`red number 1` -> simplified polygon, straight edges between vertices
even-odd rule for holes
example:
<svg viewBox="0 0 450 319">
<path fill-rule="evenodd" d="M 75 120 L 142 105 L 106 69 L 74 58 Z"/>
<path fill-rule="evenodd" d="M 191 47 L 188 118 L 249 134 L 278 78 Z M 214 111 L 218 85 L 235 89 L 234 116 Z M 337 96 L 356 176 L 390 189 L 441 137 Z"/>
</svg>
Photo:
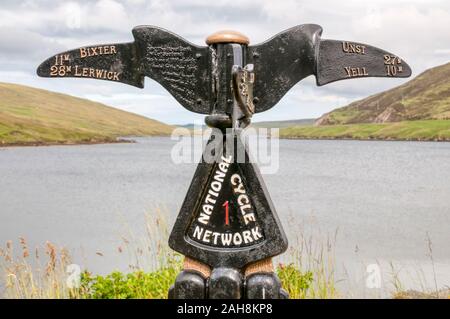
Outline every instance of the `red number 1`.
<svg viewBox="0 0 450 319">
<path fill-rule="evenodd" d="M 226 201 L 223 205 L 224 208 L 225 206 L 225 225 L 229 225 L 229 201 Z"/>
</svg>

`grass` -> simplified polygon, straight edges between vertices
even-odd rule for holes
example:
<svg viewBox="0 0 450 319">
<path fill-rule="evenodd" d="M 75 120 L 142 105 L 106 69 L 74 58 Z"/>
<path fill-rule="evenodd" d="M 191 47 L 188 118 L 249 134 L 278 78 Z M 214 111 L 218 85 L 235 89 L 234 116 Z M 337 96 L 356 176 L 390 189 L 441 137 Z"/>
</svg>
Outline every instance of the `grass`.
<svg viewBox="0 0 450 319">
<path fill-rule="evenodd" d="M 0 145 L 24 145 L 71 144 L 109 142 L 116 141 L 117 137 L 126 136 L 136 136 L 169 135 L 174 128 L 163 123 L 87 100 L 66 95 L 14 84 L 0 83 Z"/>
<path fill-rule="evenodd" d="M 311 125 L 315 123 L 315 119 L 299 119 L 295 120 L 273 121 L 252 122 L 250 127 L 259 128 L 283 128 L 297 126 Z"/>
<path fill-rule="evenodd" d="M 58 248 L 54 245 L 48 242 L 43 247 L 39 247 L 31 251 L 25 239 L 20 238 L 18 252 L 14 251 L 13 243 L 8 241 L 5 248 L 0 249 L 0 269 L 4 278 L 1 278 L 0 283 L 3 281 L 4 289 L 3 297 L 7 298 L 26 299 L 50 299 L 75 298 L 80 297 L 79 291 L 68 288 L 66 277 L 67 266 L 71 264 L 70 257 L 67 250 Z"/>
<path fill-rule="evenodd" d="M 68 271 L 72 262 L 67 250 L 48 243 L 31 251 L 25 239 L 21 238 L 15 246 L 10 240 L 4 248 L 0 249 L 0 297 L 13 298 L 69 298 L 80 299 L 85 298 L 92 299 L 156 298 L 160 299 L 167 298 L 167 291 L 174 282 L 182 267 L 182 256 L 170 250 L 167 244 L 168 230 L 166 220 L 157 212 L 156 217 L 147 217 L 147 237 L 136 239 L 130 234 L 123 238 L 123 244 L 117 249 L 131 260 L 129 273 L 113 272 L 104 276 L 93 274 L 86 269 L 82 270 L 80 279 L 76 288 L 71 288 L 74 284 L 70 281 L 71 275 Z M 291 298 L 336 298 L 338 295 L 334 284 L 332 259 L 328 258 L 327 251 L 313 249 L 305 239 L 297 248 L 291 248 L 289 252 L 292 262 L 276 265 L 276 271 L 284 287 L 289 293 Z M 1 284 L 3 280 L 3 290 Z"/>
<path fill-rule="evenodd" d="M 350 139 L 373 140 L 403 140 L 426 141 L 450 141 L 450 120 L 425 120 L 421 121 L 406 121 L 393 123 L 373 124 L 358 124 L 336 125 L 312 126 L 302 126 L 286 128 L 280 130 L 280 138 L 318 139 Z"/>
<path fill-rule="evenodd" d="M 119 252 L 130 261 L 129 271 L 125 273 L 115 271 L 106 275 L 91 274 L 88 269 L 79 269 L 80 277 L 73 277 L 74 270 L 71 258 L 66 249 L 58 247 L 48 242 L 44 246 L 31 249 L 23 237 L 15 244 L 9 240 L 4 248 L 0 248 L 0 298 L 26 298 L 45 299 L 49 298 L 94 299 L 122 299 L 149 298 L 166 299 L 168 291 L 182 267 L 182 256 L 170 250 L 167 244 L 168 229 L 166 219 L 162 217 L 161 211 L 156 211 L 153 217 L 147 216 L 147 236 L 136 238 L 130 233 L 122 237 L 123 244 L 117 247 Z M 319 298 L 323 299 L 352 297 L 351 292 L 347 295 L 338 291 L 337 284 L 340 280 L 335 279 L 335 261 L 334 254 L 337 231 L 332 238 L 328 237 L 322 241 L 304 235 L 305 230 L 297 231 L 297 236 L 284 256 L 285 262 L 276 264 L 276 272 L 282 283 L 283 288 L 287 290 L 291 299 L 300 299 Z M 400 280 L 398 269 L 391 262 L 393 291 L 388 292 L 394 298 L 450 298 L 450 290 L 447 288 L 439 290 L 436 283 L 431 291 L 424 282 L 422 291 L 407 290 Z M 431 239 L 427 237 L 429 254 L 433 264 Z"/>
</svg>

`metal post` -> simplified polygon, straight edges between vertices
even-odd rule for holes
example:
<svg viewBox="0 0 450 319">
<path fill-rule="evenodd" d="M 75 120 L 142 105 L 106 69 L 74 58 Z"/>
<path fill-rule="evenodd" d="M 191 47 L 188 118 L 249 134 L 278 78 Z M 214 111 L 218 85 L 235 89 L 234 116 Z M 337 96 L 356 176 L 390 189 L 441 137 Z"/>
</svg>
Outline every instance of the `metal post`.
<svg viewBox="0 0 450 319">
<path fill-rule="evenodd" d="M 226 145 L 235 146 L 235 139 L 239 139 L 242 129 L 250 124 L 251 117 L 254 112 L 253 95 L 253 86 L 254 80 L 253 65 L 246 65 L 248 38 L 236 32 L 225 31 L 211 36 L 206 41 L 212 54 L 212 67 L 217 100 L 214 104 L 212 114 L 207 117 L 205 121 L 212 128 L 220 129 L 224 136 L 222 149 L 226 150 Z M 250 299 L 264 298 L 275 299 L 288 297 L 287 293 L 281 289 L 281 283 L 273 270 L 271 257 L 261 261 L 238 268 L 232 264 L 222 265 L 213 268 L 207 273 L 202 272 L 191 265 L 180 273 L 168 297 L 182 299 L 189 295 L 195 298 L 226 299 L 239 299 L 243 298 Z M 228 203 L 229 198 L 225 197 L 221 200 Z M 223 251 L 223 258 L 226 258 L 227 251 Z M 287 242 L 283 234 L 283 240 L 287 248 Z M 195 282 L 196 288 L 192 289 L 193 282 Z M 196 263 L 200 267 L 204 267 L 204 265 Z M 231 178 L 227 174 L 225 178 Z M 280 225 L 280 233 L 283 233 Z"/>
</svg>

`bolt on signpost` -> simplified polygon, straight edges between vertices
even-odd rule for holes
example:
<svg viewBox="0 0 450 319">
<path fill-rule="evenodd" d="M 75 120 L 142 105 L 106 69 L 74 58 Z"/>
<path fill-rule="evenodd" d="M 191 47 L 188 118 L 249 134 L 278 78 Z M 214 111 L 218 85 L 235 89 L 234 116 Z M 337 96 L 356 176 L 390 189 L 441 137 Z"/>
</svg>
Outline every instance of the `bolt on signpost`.
<svg viewBox="0 0 450 319">
<path fill-rule="evenodd" d="M 368 45 L 349 41 L 321 40 L 322 27 L 307 23 L 287 30 L 258 45 L 249 45 L 249 39 L 239 32 L 225 31 L 214 33 L 206 39 L 207 46 L 197 46 L 168 31 L 152 26 L 140 26 L 133 29 L 134 42 L 127 43 L 87 46 L 55 55 L 42 63 L 37 70 L 39 76 L 89 78 L 119 82 L 143 88 L 145 75 L 156 80 L 187 110 L 206 115 L 205 123 L 222 133 L 219 141 L 211 136 L 205 149 L 214 142 L 213 161 L 205 159 L 205 152 L 198 166 L 169 239 L 169 246 L 185 256 L 184 268 L 169 291 L 169 298 L 222 298 L 251 299 L 264 298 L 289 298 L 274 271 L 271 258 L 284 252 L 289 245 L 258 168 L 249 158 L 248 147 L 241 139 L 242 132 L 250 124 L 252 115 L 270 109 L 299 81 L 310 75 L 315 75 L 318 87 L 338 80 L 368 77 L 410 77 L 410 67 L 398 56 Z"/>
</svg>

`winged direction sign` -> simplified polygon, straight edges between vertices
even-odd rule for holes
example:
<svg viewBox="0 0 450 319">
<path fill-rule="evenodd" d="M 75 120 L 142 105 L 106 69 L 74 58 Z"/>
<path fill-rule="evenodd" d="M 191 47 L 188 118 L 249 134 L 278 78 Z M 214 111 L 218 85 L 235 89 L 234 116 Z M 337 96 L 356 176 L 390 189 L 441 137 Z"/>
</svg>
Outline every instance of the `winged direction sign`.
<svg viewBox="0 0 450 319">
<path fill-rule="evenodd" d="M 410 77 L 411 69 L 400 57 L 372 46 L 351 41 L 321 39 L 322 28 L 314 23 L 296 26 L 280 33 L 260 44 L 250 45 L 247 37 L 236 31 L 220 31 L 208 37 L 205 46 L 195 45 L 175 34 L 155 26 L 139 26 L 132 30 L 134 42 L 87 46 L 57 54 L 44 61 L 37 69 L 38 76 L 54 78 L 83 78 L 112 81 L 143 88 L 145 76 L 161 84 L 186 110 L 207 115 L 205 120 L 208 125 L 225 133 L 215 149 L 213 161 L 206 161 L 204 155 L 198 166 L 169 239 L 170 247 L 185 256 L 184 268 L 169 292 L 169 298 L 288 298 L 273 270 L 271 258 L 284 252 L 289 244 L 257 166 L 249 160 L 248 146 L 240 139 L 242 131 L 250 124 L 252 115 L 269 110 L 297 83 L 310 75 L 314 75 L 318 86 L 341 80 L 369 77 Z M 242 151 L 244 161 L 238 160 L 238 150 Z M 209 143 L 218 142 L 211 137 Z"/>
</svg>

